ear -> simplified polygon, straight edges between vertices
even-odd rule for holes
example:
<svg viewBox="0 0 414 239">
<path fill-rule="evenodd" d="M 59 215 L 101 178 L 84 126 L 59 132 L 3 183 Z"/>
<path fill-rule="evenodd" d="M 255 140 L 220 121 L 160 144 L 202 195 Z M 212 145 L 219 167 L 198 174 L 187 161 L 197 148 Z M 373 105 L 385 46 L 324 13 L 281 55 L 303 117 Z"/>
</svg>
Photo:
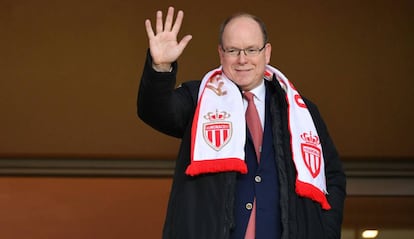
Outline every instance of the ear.
<svg viewBox="0 0 414 239">
<path fill-rule="evenodd" d="M 217 47 L 220 60 L 221 65 L 222 64 L 224 55 L 224 53 L 221 45 L 218 45 L 218 49 Z"/>
<path fill-rule="evenodd" d="M 271 48 L 272 48 L 270 43 L 266 43 L 265 51 L 266 63 L 267 64 L 271 63 L 270 62 L 271 56 Z"/>
</svg>

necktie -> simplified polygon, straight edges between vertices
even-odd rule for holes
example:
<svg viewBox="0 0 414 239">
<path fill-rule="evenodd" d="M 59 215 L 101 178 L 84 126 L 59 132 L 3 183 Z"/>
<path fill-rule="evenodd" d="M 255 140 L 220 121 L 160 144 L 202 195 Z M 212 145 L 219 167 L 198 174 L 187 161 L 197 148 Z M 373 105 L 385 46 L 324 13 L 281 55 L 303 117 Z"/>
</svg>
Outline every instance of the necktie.
<svg viewBox="0 0 414 239">
<path fill-rule="evenodd" d="M 260 161 L 260 156 L 263 137 L 263 131 L 259 115 L 256 107 L 253 100 L 255 94 L 245 91 L 244 96 L 248 102 L 246 113 L 246 122 L 250 132 L 253 142 L 258 162 Z M 255 234 L 256 212 L 256 200 L 254 197 L 253 205 L 251 213 L 245 235 L 245 239 L 255 239 Z"/>
<path fill-rule="evenodd" d="M 263 135 L 263 131 L 261 123 L 258 112 L 253 100 L 254 98 L 254 94 L 250 92 L 246 91 L 245 93 L 244 91 L 244 97 L 248 100 L 248 104 L 246 112 L 246 122 L 253 140 L 253 142 L 258 162 L 260 159 L 260 155 L 262 143 Z"/>
</svg>

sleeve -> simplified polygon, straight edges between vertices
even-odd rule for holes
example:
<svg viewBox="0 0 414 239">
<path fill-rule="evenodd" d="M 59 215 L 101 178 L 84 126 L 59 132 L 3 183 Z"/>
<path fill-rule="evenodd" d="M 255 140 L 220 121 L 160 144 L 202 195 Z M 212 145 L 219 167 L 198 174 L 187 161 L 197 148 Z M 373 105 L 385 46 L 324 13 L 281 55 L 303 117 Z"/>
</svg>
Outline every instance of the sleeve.
<svg viewBox="0 0 414 239">
<path fill-rule="evenodd" d="M 173 68 L 171 72 L 156 72 L 152 67 L 152 59 L 148 51 L 138 91 L 137 102 L 137 111 L 138 117 L 151 127 L 161 132 L 171 136 L 181 138 L 183 135 L 187 126 L 191 121 L 195 107 L 196 91 L 198 89 L 195 84 L 184 84 L 177 88 L 175 87 L 178 64 L 175 61 L 172 66 Z"/>
</svg>

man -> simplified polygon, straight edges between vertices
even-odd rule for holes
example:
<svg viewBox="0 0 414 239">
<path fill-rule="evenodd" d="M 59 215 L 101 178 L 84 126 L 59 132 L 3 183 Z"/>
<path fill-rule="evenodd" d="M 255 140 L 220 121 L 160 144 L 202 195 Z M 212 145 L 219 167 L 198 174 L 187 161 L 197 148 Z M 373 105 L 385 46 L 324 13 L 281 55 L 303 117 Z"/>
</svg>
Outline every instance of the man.
<svg viewBox="0 0 414 239">
<path fill-rule="evenodd" d="M 176 89 L 177 60 L 191 39 L 191 35 L 184 36 L 181 41 L 176 41 L 183 19 L 183 12 L 179 10 L 174 23 L 174 8 L 170 7 L 163 24 L 162 11 L 157 12 L 154 32 L 149 19 L 144 22 L 149 40 L 149 49 L 140 85 L 137 104 L 139 117 L 152 127 L 168 135 L 182 138 L 163 233 L 163 239 L 249 239 L 253 238 L 262 239 L 329 239 L 340 238 L 343 206 L 345 195 L 345 176 L 336 150 L 316 106 L 299 95 L 291 83 L 276 69 L 268 65 L 271 57 L 271 45 L 268 41 L 265 25 L 257 17 L 247 14 L 235 15 L 224 21 L 220 31 L 220 42 L 218 48 L 221 66 L 207 73 L 203 80 L 186 82 Z M 256 112 L 257 122 L 251 123 L 251 109 Z M 253 101 L 243 99 L 242 95 L 248 97 L 246 92 L 252 92 Z M 260 129 L 257 144 L 255 126 Z"/>
</svg>

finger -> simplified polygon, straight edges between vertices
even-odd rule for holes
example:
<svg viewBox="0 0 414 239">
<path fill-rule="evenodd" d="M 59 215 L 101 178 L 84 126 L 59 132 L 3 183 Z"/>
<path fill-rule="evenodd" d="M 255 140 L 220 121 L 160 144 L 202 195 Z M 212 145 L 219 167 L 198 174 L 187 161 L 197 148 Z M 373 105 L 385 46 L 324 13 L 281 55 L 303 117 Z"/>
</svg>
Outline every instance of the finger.
<svg viewBox="0 0 414 239">
<path fill-rule="evenodd" d="M 156 33 L 159 33 L 163 31 L 162 13 L 161 11 L 157 11 L 156 16 Z"/>
<path fill-rule="evenodd" d="M 176 20 L 173 26 L 172 31 L 173 32 L 177 34 L 178 34 L 179 31 L 181 27 L 183 18 L 184 16 L 184 12 L 180 10 L 181 11 L 178 11 L 177 15 Z"/>
<path fill-rule="evenodd" d="M 173 20 L 174 12 L 174 8 L 169 6 L 168 11 L 166 18 L 164 29 L 166 31 L 170 31 L 171 29 L 172 24 Z"/>
<path fill-rule="evenodd" d="M 186 35 L 179 43 L 179 48 L 183 51 L 184 49 L 188 44 L 192 38 L 192 35 Z"/>
<path fill-rule="evenodd" d="M 150 39 L 154 37 L 154 33 L 152 28 L 151 23 L 149 19 L 146 19 L 145 21 L 145 25 L 148 38 Z"/>
</svg>

